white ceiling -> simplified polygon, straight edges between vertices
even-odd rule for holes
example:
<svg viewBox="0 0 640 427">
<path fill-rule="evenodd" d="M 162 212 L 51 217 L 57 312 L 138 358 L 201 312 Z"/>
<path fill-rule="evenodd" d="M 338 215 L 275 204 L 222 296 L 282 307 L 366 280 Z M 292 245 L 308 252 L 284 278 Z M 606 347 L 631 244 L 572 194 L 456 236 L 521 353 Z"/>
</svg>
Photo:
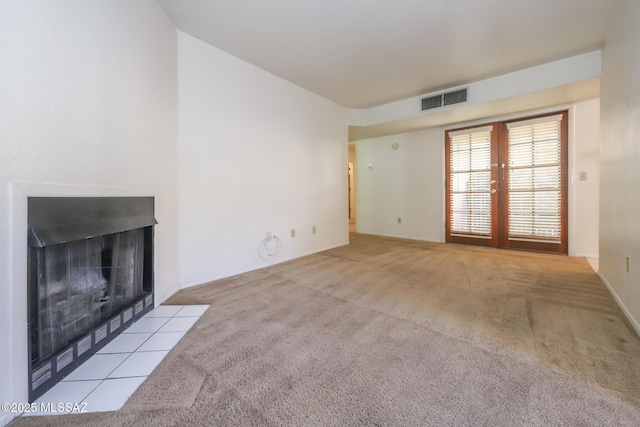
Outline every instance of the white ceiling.
<svg viewBox="0 0 640 427">
<path fill-rule="evenodd" d="M 467 83 L 601 48 L 607 30 L 622 0 L 165 0 L 157 0 L 179 29 L 246 61 L 346 107 L 366 108 Z"/>
</svg>

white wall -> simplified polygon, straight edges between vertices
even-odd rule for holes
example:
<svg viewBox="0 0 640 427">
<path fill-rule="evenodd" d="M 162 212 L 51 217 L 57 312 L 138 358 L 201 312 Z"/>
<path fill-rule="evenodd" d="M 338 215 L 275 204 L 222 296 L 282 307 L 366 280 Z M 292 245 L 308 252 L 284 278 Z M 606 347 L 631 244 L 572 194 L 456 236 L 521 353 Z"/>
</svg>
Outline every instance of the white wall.
<svg viewBox="0 0 640 427">
<path fill-rule="evenodd" d="M 183 286 L 193 285 L 348 243 L 347 132 L 346 109 L 253 66 L 186 34 L 178 32 L 180 179 L 180 281 Z M 282 239 L 282 252 L 267 262 L 258 256 L 257 247 L 268 231 Z M 296 238 L 290 238 L 290 229 L 296 229 Z M 318 234 L 310 234 L 314 224 Z"/>
<path fill-rule="evenodd" d="M 598 251 L 598 155 L 599 133 L 598 119 L 599 99 L 594 99 L 569 105 L 544 109 L 479 121 L 463 123 L 359 141 L 355 144 L 357 151 L 357 203 L 358 215 L 356 227 L 358 232 L 438 242 L 444 242 L 445 205 L 444 164 L 445 129 L 488 123 L 494 120 L 503 120 L 569 108 L 573 125 L 569 134 L 570 158 L 569 198 L 570 204 L 569 255 L 597 257 Z M 587 181 L 579 181 L 579 171 L 587 172 Z M 400 146 L 396 151 L 390 148 L 395 142 Z M 402 224 L 397 223 L 397 217 L 402 217 Z"/>
<path fill-rule="evenodd" d="M 598 258 L 599 211 L 600 161 L 600 99 L 594 99 L 576 103 L 571 110 L 570 123 L 570 132 L 569 170 L 570 174 L 569 193 L 569 254 L 573 256 L 581 256 L 591 258 Z M 580 172 L 586 172 L 586 180 L 580 180 Z"/>
<path fill-rule="evenodd" d="M 363 140 L 356 143 L 357 217 L 356 228 L 359 233 L 364 233 L 431 241 L 442 241 L 443 237 L 444 175 L 443 176 L 444 154 L 443 131 L 441 127 L 414 132 Z M 397 150 L 391 149 L 394 143 L 398 144 Z M 396 222 L 400 216 L 401 223 Z"/>
<path fill-rule="evenodd" d="M 604 45 L 603 58 L 601 113 L 602 139 L 601 148 L 600 254 L 600 274 L 637 330 L 640 334 L 640 114 L 640 1 L 628 0 L 621 7 L 611 26 Z M 630 270 L 626 272 L 625 259 L 628 255 L 630 259 Z"/>
<path fill-rule="evenodd" d="M 172 291 L 178 284 L 177 219 L 177 146 L 176 29 L 153 0 L 109 0 L 52 2 L 43 0 L 24 2 L 0 2 L 0 252 L 0 358 L 0 402 L 27 402 L 26 237 L 26 197 L 30 195 L 61 194 L 80 195 L 118 195 L 151 194 L 156 196 L 156 290 L 159 297 Z M 0 426 L 9 421 L 11 414 L 0 413 Z"/>
</svg>

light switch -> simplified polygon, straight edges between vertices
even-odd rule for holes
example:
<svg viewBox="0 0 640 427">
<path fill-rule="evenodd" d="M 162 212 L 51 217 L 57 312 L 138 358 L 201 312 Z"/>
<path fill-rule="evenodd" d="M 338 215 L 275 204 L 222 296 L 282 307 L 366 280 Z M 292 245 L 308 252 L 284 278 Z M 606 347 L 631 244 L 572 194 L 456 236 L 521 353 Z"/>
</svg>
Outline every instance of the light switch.
<svg viewBox="0 0 640 427">
<path fill-rule="evenodd" d="M 579 177 L 580 181 L 586 181 L 587 179 L 587 172 L 583 171 L 584 172 L 580 172 Z"/>
</svg>

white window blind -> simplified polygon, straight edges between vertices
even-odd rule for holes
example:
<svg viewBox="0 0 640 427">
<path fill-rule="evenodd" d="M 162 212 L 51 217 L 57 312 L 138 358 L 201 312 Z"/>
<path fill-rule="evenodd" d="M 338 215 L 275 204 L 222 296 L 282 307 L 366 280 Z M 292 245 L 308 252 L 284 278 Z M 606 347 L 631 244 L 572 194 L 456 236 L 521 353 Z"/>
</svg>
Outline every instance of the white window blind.
<svg viewBox="0 0 640 427">
<path fill-rule="evenodd" d="M 455 236 L 464 236 L 486 238 L 491 238 L 491 217 L 492 219 L 490 186 L 491 174 L 491 136 L 492 126 L 484 126 L 484 127 L 452 132 L 449 133 L 450 146 L 450 171 L 449 182 L 450 188 L 449 211 L 450 235 Z"/>
<path fill-rule="evenodd" d="M 561 124 L 562 115 L 554 116 L 511 123 L 507 124 L 509 151 L 509 216 L 508 239 L 513 240 L 560 243 L 561 235 Z"/>
</svg>

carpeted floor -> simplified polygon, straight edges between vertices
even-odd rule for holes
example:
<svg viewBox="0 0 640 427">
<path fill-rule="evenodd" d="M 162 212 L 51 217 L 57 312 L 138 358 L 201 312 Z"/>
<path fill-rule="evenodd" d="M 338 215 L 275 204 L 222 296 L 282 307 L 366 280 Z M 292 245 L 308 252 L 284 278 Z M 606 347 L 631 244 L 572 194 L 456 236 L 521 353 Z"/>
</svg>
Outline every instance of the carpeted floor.
<svg viewBox="0 0 640 427">
<path fill-rule="evenodd" d="M 167 304 L 212 304 L 210 308 L 119 412 L 16 419 L 10 426 L 249 426 L 476 426 L 565 425 L 569 426 L 640 425 L 640 340 L 585 259 L 550 255 L 408 241 L 353 234 L 350 245 L 179 292 Z"/>
</svg>

